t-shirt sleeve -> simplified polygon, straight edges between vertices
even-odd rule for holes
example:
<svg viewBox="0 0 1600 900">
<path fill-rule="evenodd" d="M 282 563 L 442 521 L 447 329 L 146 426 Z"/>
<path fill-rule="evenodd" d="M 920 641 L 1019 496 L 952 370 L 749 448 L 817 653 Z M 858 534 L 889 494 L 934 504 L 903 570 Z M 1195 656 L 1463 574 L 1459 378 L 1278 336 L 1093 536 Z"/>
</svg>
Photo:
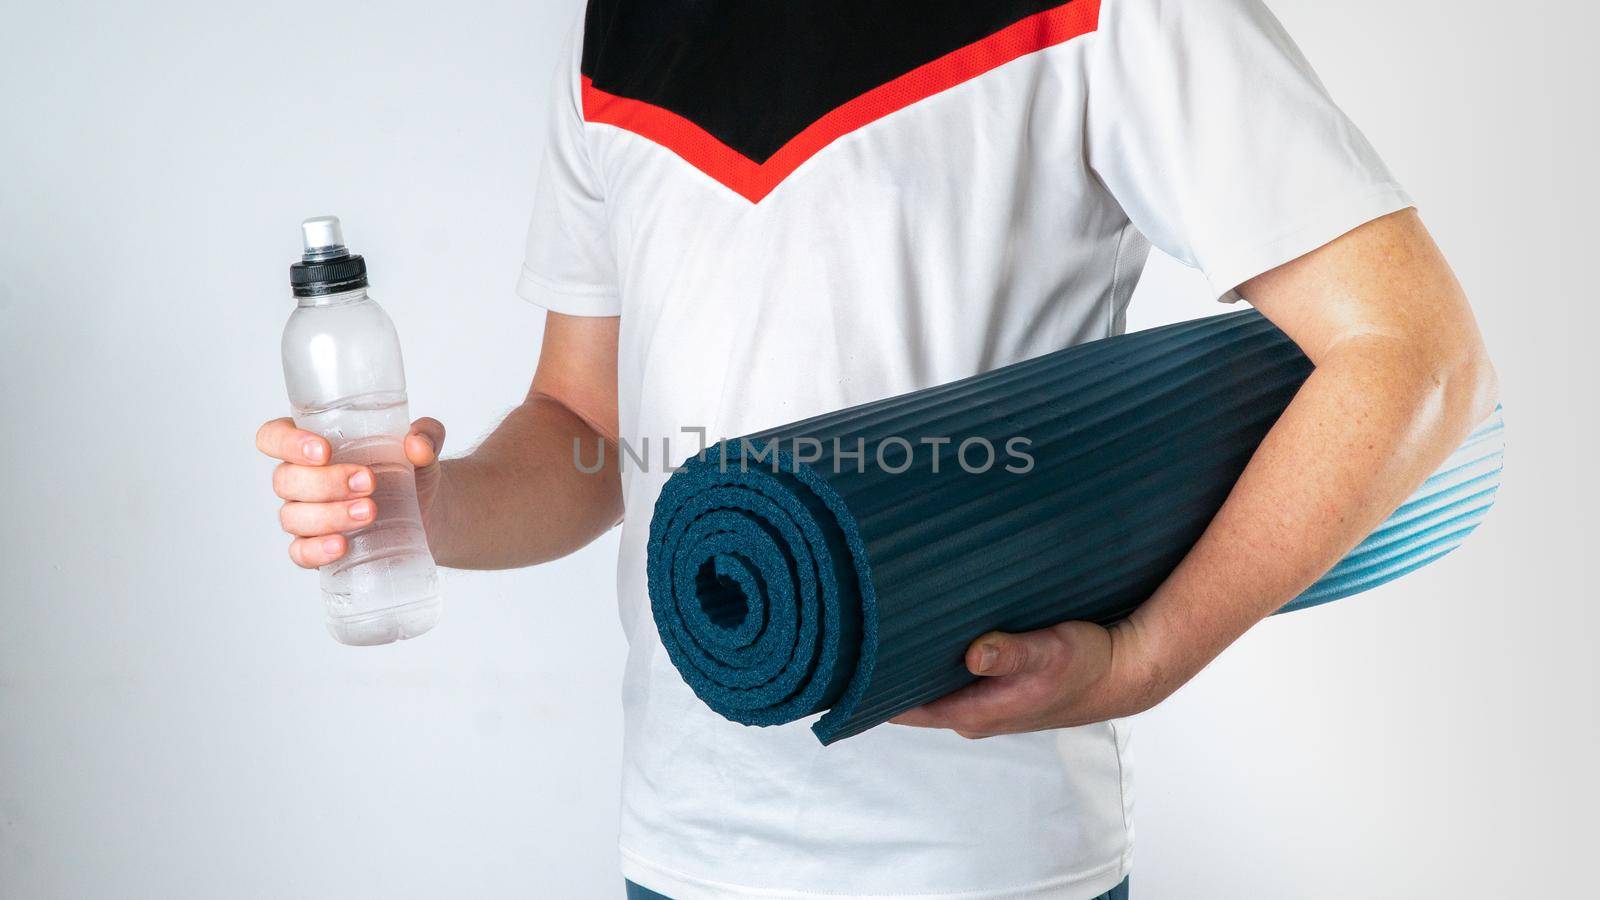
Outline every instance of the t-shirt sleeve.
<svg viewBox="0 0 1600 900">
<path fill-rule="evenodd" d="M 620 314 L 620 297 L 601 180 L 591 164 L 582 118 L 577 49 L 581 44 L 581 19 L 561 52 L 551 97 L 545 152 L 537 176 L 532 216 L 527 235 L 525 255 L 517 290 L 520 297 L 554 312 L 586 316 L 614 316 Z"/>
<path fill-rule="evenodd" d="M 1366 139 L 1333 102 L 1301 53 L 1260 0 L 1102 0 L 1100 24 L 1089 52 L 1087 150 L 1090 165 L 1139 231 L 1164 252 L 1202 271 L 1219 297 L 1233 300 L 1236 285 L 1306 253 L 1375 218 L 1413 205 Z"/>
</svg>

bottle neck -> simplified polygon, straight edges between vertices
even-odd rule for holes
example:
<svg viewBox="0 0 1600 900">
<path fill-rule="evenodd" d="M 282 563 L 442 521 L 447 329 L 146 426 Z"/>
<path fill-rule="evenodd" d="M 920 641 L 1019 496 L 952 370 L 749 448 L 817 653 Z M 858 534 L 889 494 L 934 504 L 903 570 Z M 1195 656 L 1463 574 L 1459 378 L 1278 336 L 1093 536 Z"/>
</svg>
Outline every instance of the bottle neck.
<svg viewBox="0 0 1600 900">
<path fill-rule="evenodd" d="M 298 308 L 337 306 L 361 301 L 367 299 L 367 290 L 364 286 L 351 290 L 296 298 Z"/>
</svg>

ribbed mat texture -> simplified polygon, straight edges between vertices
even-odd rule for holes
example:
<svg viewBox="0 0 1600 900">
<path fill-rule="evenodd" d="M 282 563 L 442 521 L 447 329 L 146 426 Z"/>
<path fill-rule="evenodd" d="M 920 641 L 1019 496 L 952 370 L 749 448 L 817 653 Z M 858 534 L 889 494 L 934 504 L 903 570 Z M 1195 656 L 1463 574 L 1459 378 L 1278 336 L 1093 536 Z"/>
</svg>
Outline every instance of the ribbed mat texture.
<svg viewBox="0 0 1600 900">
<path fill-rule="evenodd" d="M 1252 309 L 1088 343 L 963 380 L 714 444 L 668 480 L 655 506 L 647 552 L 652 613 L 671 660 L 699 697 L 727 719 L 757 726 L 784 723 L 826 711 L 812 727 L 823 744 L 849 737 L 973 681 L 963 658 L 969 642 L 987 630 L 1026 631 L 1069 620 L 1116 622 L 1149 596 L 1204 531 L 1256 448 L 1311 371 L 1311 363 L 1285 335 Z M 1437 559 L 1459 544 L 1486 514 L 1498 485 L 1504 439 L 1499 410 L 1374 533 L 1284 611 L 1308 607 L 1369 589 Z"/>
</svg>

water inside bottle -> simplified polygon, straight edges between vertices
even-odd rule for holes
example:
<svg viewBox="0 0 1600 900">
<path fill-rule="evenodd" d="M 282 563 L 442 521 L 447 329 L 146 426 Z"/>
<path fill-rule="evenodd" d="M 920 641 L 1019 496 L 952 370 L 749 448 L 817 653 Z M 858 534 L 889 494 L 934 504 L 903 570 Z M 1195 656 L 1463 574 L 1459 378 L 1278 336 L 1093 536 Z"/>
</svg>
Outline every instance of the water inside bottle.
<svg viewBox="0 0 1600 900">
<path fill-rule="evenodd" d="M 378 393 L 352 397 L 328 407 L 295 411 L 296 426 L 325 436 L 333 449 L 332 461 L 370 466 L 376 479 L 373 499 L 379 512 L 373 524 L 346 534 L 349 545 L 345 558 L 321 569 L 321 583 L 328 614 L 328 625 L 335 638 L 346 644 L 380 644 L 416 636 L 433 627 L 440 614 L 440 592 L 436 567 L 428 549 L 416 494 L 412 467 L 405 457 L 402 442 L 409 426 L 409 412 L 403 393 Z"/>
</svg>

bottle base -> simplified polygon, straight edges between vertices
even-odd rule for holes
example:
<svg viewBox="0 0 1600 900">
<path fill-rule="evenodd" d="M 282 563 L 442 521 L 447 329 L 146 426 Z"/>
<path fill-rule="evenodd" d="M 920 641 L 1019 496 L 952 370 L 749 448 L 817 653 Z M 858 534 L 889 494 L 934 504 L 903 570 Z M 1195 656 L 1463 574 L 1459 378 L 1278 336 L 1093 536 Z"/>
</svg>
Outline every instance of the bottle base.
<svg viewBox="0 0 1600 900">
<path fill-rule="evenodd" d="M 344 617 L 329 617 L 326 622 L 329 633 L 340 643 L 353 646 L 374 646 L 412 638 L 429 631 L 439 620 L 442 609 L 442 598 L 436 595 L 380 611 Z"/>
</svg>

